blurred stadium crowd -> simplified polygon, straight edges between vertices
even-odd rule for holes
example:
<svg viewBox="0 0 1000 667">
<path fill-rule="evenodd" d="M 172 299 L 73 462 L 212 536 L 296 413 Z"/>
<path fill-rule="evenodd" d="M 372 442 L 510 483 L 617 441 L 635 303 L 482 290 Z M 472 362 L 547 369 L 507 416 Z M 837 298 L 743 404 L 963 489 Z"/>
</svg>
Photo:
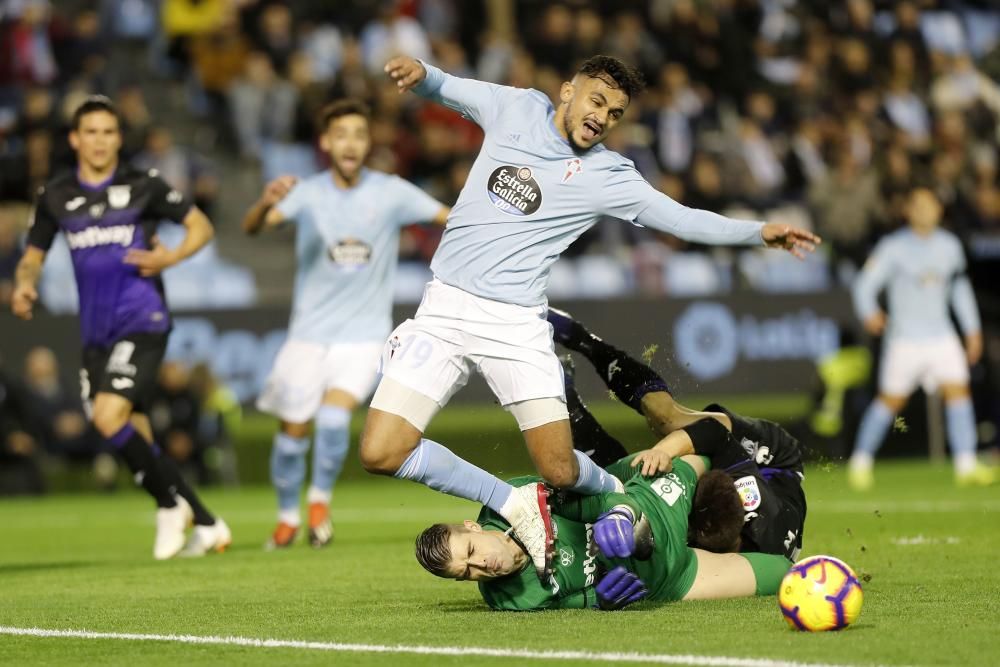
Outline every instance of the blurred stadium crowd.
<svg viewBox="0 0 1000 667">
<path fill-rule="evenodd" d="M 372 167 L 400 174 L 450 205 L 457 198 L 482 139 L 479 127 L 446 110 L 397 93 L 381 67 L 397 51 L 428 60 L 454 74 L 540 90 L 556 98 L 559 85 L 581 59 L 604 52 L 639 66 L 650 84 L 607 143 L 634 161 L 646 178 L 681 203 L 737 216 L 784 220 L 813 228 L 826 239 L 824 251 L 801 263 L 784 254 L 697 248 L 619 221 L 604 221 L 578 241 L 552 271 L 550 298 L 600 298 L 621 295 L 705 295 L 744 289 L 768 292 L 818 292 L 848 285 L 877 238 L 901 225 L 902 194 L 915 181 L 931 185 L 946 206 L 946 225 L 963 239 L 986 320 L 996 309 L 997 283 L 984 278 L 1000 261 L 1000 11 L 991 0 L 606 0 L 555 2 L 536 0 L 59 0 L 0 0 L 0 308 L 8 303 L 32 194 L 56 170 L 73 165 L 65 139 L 70 113 L 88 93 L 102 92 L 116 99 L 124 120 L 124 155 L 140 166 L 155 167 L 215 220 L 219 242 L 166 276 L 168 293 L 176 309 L 246 306 L 268 300 L 258 288 L 259 259 L 239 244 L 238 220 L 264 180 L 279 173 L 306 174 L 319 167 L 312 120 L 323 103 L 340 96 L 362 97 L 374 107 Z M 50 383 L 55 358 L 39 349 L 20 369 L 0 367 L 0 437 L 16 447 L 98 455 L 97 439 L 88 436 L 74 391 Z M 166 365 L 163 379 L 164 413 L 187 437 L 162 437 L 204 474 L 219 474 L 201 461 L 208 442 L 219 442 L 228 402 L 213 392 L 209 374 Z M 412 227 L 403 237 L 400 295 L 417 298 L 441 231 Z M 51 252 L 41 293 L 50 311 L 74 309 L 68 253 Z M 8 437 L 38 418 L 48 425 L 32 438 Z M 284 274 L 291 274 L 293 259 L 288 251 Z"/>
<path fill-rule="evenodd" d="M 322 103 L 345 94 L 366 99 L 375 107 L 373 167 L 399 173 L 448 203 L 456 199 L 481 139 L 479 128 L 446 111 L 397 94 L 380 69 L 395 51 L 426 58 L 453 73 L 555 93 L 566 74 L 585 56 L 604 51 L 640 66 L 650 85 L 608 144 L 633 159 L 646 178 L 676 199 L 694 207 L 810 224 L 828 240 L 828 252 L 803 265 L 781 256 L 692 249 L 642 229 L 610 222 L 600 225 L 574 246 L 552 276 L 553 298 L 623 294 L 708 294 L 743 286 L 768 291 L 813 291 L 849 281 L 876 238 L 900 224 L 900 192 L 915 179 L 932 184 L 946 204 L 948 225 L 963 236 L 973 259 L 992 260 L 1000 251 L 1000 189 L 997 164 L 1000 104 L 1000 11 L 989 0 L 836 0 L 680 0 L 544 2 L 528 0 L 377 0 L 293 2 L 266 0 L 3 0 L 0 4 L 0 164 L 0 301 L 9 287 L 25 205 L 37 185 L 72 158 L 63 138 L 68 113 L 87 92 L 102 91 L 117 99 L 126 121 L 125 154 L 141 165 L 155 166 L 216 219 L 227 259 L 254 267 L 252 258 L 227 255 L 226 231 L 253 193 L 244 191 L 221 208 L 220 186 L 248 173 L 307 172 L 315 168 L 312 119 Z M 251 276 L 230 265 L 212 279 L 216 285 L 251 283 L 210 299 L 197 290 L 177 307 L 247 305 L 256 299 Z M 428 261 L 440 232 L 416 229 L 407 235 L 403 250 L 406 259 Z M 211 270 L 223 261 L 213 255 L 193 270 Z M 176 130 L 185 131 L 196 147 L 175 142 Z"/>
</svg>

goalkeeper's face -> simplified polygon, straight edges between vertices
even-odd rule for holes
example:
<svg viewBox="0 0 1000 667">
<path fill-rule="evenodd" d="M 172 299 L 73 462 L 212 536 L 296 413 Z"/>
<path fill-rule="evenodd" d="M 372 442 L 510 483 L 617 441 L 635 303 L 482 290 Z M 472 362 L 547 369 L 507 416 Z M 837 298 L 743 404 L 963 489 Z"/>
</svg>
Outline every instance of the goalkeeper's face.
<svg viewBox="0 0 1000 667">
<path fill-rule="evenodd" d="M 503 532 L 492 530 L 485 530 L 477 523 L 467 520 L 462 524 L 452 526 L 448 539 L 450 558 L 443 570 L 444 576 L 462 581 L 484 581 L 499 578 L 516 572 L 523 568 L 527 560 L 527 556 L 521 547 Z"/>
<path fill-rule="evenodd" d="M 326 131 L 321 137 L 321 147 L 329 156 L 333 167 L 347 180 L 353 180 L 363 166 L 371 146 L 371 139 L 368 120 L 360 114 L 347 114 L 331 120 Z"/>
</svg>

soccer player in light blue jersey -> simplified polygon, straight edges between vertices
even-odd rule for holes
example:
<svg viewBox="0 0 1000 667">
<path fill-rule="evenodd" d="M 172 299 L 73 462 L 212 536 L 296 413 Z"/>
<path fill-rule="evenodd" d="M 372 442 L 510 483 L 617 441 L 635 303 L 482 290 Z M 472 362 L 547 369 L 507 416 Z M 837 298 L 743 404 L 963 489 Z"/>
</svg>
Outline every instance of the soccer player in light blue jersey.
<svg viewBox="0 0 1000 667">
<path fill-rule="evenodd" d="M 979 362 L 983 343 L 980 322 L 972 286 L 965 274 L 966 262 L 960 242 L 953 234 L 939 228 L 943 208 L 933 191 L 919 186 L 908 195 L 907 212 L 909 226 L 884 238 L 869 257 L 853 289 L 855 309 L 869 334 L 884 335 L 878 395 L 865 412 L 858 430 L 854 452 L 849 462 L 849 484 L 858 491 L 873 486 L 873 460 L 892 423 L 918 385 L 928 392 L 939 390 L 945 402 L 948 440 L 952 451 L 956 480 L 960 485 L 985 485 L 993 482 L 994 472 L 976 461 L 977 438 L 975 417 L 969 389 L 969 365 Z M 954 309 L 964 337 L 964 348 L 950 320 L 949 305 Z M 876 298 L 883 289 L 887 289 L 888 315 L 880 309 Z"/>
<path fill-rule="evenodd" d="M 243 228 L 249 234 L 290 221 L 297 223 L 297 272 L 288 340 L 280 350 L 257 407 L 280 418 L 280 429 L 273 441 L 270 475 L 277 490 L 279 509 L 278 524 L 268 544 L 273 547 L 291 546 L 298 532 L 300 493 L 305 474 L 310 422 L 315 422 L 312 477 L 307 496 L 309 507 L 309 542 L 316 547 L 326 546 L 332 538 L 329 508 L 333 486 L 342 468 L 349 446 L 350 413 L 369 396 L 375 384 L 380 354 L 391 327 L 391 305 L 401 226 L 423 222 L 445 223 L 449 208 L 401 178 L 363 167 L 371 145 L 368 108 L 358 101 L 342 100 L 325 107 L 320 118 L 320 147 L 330 156 L 331 168 L 300 182 L 286 176 L 273 180 L 245 216 Z"/>
<path fill-rule="evenodd" d="M 819 238 L 790 226 L 735 220 L 683 206 L 651 187 L 627 160 L 600 143 L 620 121 L 643 82 L 634 69 L 609 56 L 589 58 L 571 80 L 562 84 L 556 107 L 543 93 L 453 77 L 434 67 L 408 57 L 393 58 L 384 68 L 402 92 L 409 90 L 461 113 L 484 128 L 485 140 L 453 211 L 431 266 L 435 277 L 428 285 L 416 315 L 392 332 L 382 357 L 383 376 L 371 404 L 361 445 L 361 461 L 368 471 L 413 480 L 440 491 L 482 503 L 508 520 L 531 556 L 537 571 L 544 576 L 551 562 L 552 538 L 544 490 L 537 483 L 514 489 L 421 435 L 432 417 L 476 370 L 484 377 L 502 406 L 516 418 L 538 472 L 550 484 L 588 494 L 612 491 L 622 483 L 573 450 L 560 365 L 554 353 L 545 292 L 551 265 L 578 236 L 606 215 L 703 243 L 779 246 L 798 254 L 812 250 Z"/>
</svg>

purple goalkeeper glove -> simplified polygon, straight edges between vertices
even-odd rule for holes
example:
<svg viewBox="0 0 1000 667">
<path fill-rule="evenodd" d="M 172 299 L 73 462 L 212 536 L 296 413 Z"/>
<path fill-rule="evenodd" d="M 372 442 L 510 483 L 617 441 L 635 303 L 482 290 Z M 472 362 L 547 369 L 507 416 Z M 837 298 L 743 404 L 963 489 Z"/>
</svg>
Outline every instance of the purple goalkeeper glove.
<svg viewBox="0 0 1000 667">
<path fill-rule="evenodd" d="M 636 575 L 621 565 L 612 570 L 601 579 L 595 588 L 599 602 L 599 608 L 603 610 L 618 610 L 645 597 L 648 591 L 640 578 Z"/>
<path fill-rule="evenodd" d="M 604 556 L 611 558 L 616 557 L 630 557 L 635 549 L 634 526 L 637 519 L 632 509 L 625 505 L 617 505 L 610 510 L 601 514 L 593 525 L 594 539 Z"/>
</svg>

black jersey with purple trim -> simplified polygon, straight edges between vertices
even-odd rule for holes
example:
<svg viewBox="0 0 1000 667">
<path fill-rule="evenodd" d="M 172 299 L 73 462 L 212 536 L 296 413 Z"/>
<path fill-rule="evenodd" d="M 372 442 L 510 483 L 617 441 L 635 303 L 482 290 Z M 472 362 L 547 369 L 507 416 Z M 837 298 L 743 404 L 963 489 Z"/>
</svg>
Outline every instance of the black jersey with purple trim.
<svg viewBox="0 0 1000 667">
<path fill-rule="evenodd" d="M 726 413 L 732 423 L 732 431 L 720 442 L 707 442 L 695 447 L 696 453 L 709 456 L 713 469 L 722 469 L 732 477 L 745 512 L 745 523 L 741 534 L 742 540 L 741 551 L 779 554 L 796 561 L 801 546 L 806 510 L 806 500 L 801 485 L 804 475 L 801 449 L 797 439 L 776 423 L 767 420 L 745 417 L 732 412 L 717 403 L 704 407 L 705 411 Z"/>
<path fill-rule="evenodd" d="M 157 224 L 164 219 L 180 223 L 191 208 L 191 202 L 179 192 L 171 188 L 154 170 L 142 171 L 121 164 L 109 181 L 93 186 L 81 183 L 74 172 L 67 172 L 52 179 L 39 191 L 28 236 L 28 243 L 47 252 L 59 230 L 64 233 L 70 250 L 78 289 L 81 333 L 84 346 L 107 347 L 127 334 L 167 332 L 171 324 L 160 277 L 142 277 L 135 266 L 125 264 L 124 259 L 129 249 L 149 249 Z"/>
</svg>

